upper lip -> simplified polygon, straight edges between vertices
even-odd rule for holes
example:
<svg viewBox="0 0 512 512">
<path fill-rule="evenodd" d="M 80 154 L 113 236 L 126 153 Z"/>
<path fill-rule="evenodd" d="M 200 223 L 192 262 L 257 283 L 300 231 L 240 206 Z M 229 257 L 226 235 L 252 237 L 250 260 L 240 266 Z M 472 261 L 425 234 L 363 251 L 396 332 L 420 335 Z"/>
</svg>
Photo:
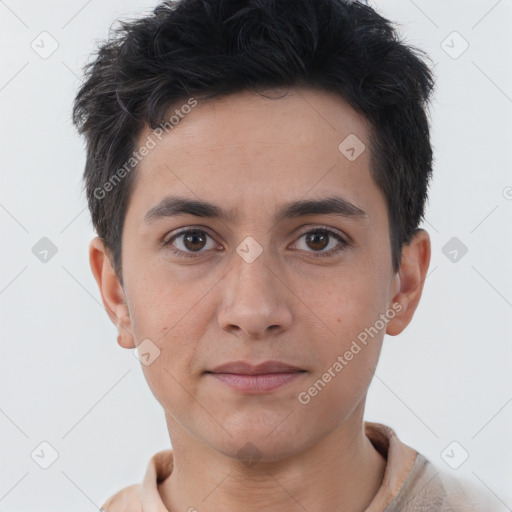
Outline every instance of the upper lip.
<svg viewBox="0 0 512 512">
<path fill-rule="evenodd" d="M 253 365 L 244 361 L 233 361 L 220 365 L 209 371 L 206 373 L 224 373 L 241 374 L 254 375 L 276 373 L 289 373 L 305 371 L 295 366 L 278 361 L 266 361 L 257 365 Z"/>
</svg>

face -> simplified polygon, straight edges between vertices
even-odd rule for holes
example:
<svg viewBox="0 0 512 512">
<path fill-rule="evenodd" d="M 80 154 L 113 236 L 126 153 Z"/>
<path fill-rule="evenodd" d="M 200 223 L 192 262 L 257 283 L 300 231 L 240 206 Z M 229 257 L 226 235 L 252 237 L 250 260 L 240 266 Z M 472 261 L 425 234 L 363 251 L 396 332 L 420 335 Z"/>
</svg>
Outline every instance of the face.
<svg viewBox="0 0 512 512">
<path fill-rule="evenodd" d="M 277 459 L 307 449 L 341 428 L 362 406 L 378 360 L 384 333 L 397 334 L 409 322 L 422 289 L 417 282 L 410 286 L 407 272 L 393 274 L 386 199 L 370 175 L 369 132 L 365 120 L 339 98 L 328 93 L 302 89 L 267 98 L 248 92 L 198 103 L 169 133 L 159 134 L 161 139 L 140 162 L 124 223 L 122 259 L 124 285 L 122 290 L 105 258 L 100 265 L 98 240 L 91 245 L 91 263 L 114 321 L 122 327 L 120 344 L 128 349 L 142 344 L 148 363 L 141 365 L 151 390 L 165 411 L 171 436 L 188 436 L 234 458 L 247 443 L 255 446 L 263 459 Z M 428 267 L 429 252 L 423 244 L 422 260 L 421 273 Z M 138 141 L 141 146 L 153 132 L 147 128 Z M 238 363 L 218 370 L 227 363 Z"/>
</svg>

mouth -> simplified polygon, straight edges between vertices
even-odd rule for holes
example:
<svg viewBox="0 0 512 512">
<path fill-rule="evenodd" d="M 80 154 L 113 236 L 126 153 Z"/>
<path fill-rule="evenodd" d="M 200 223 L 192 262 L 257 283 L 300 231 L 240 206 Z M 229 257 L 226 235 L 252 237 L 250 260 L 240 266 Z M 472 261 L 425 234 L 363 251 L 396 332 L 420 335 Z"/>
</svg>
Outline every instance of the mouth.
<svg viewBox="0 0 512 512">
<path fill-rule="evenodd" d="M 212 370 L 204 373 L 229 386 L 232 389 L 243 394 L 261 394 L 270 392 L 287 384 L 293 381 L 307 373 L 307 371 L 298 367 L 277 361 L 269 361 L 256 365 L 252 365 L 243 361 L 235 361 L 218 366 Z"/>
</svg>

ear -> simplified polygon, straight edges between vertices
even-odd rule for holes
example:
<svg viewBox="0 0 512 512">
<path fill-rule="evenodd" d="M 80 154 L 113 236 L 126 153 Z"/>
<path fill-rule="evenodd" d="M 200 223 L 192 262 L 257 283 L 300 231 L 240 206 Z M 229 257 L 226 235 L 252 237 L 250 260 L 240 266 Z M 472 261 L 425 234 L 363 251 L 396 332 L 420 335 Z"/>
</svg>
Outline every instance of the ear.
<svg viewBox="0 0 512 512">
<path fill-rule="evenodd" d="M 102 240 L 97 236 L 90 242 L 89 251 L 89 258 L 91 269 L 99 288 L 104 306 L 110 319 L 119 330 L 118 342 L 120 346 L 128 349 L 135 348 L 134 340 L 129 311 L 125 298 L 124 292 L 119 280 L 111 265 L 110 258 Z"/>
<path fill-rule="evenodd" d="M 410 322 L 419 302 L 430 261 L 431 253 L 431 246 L 429 234 L 424 229 L 419 229 L 413 237 L 409 244 L 405 245 L 402 250 L 402 262 L 399 271 L 395 276 L 394 291 L 394 296 L 392 300 L 393 308 L 397 313 L 387 324 L 386 333 L 393 336 L 400 334 Z"/>
</svg>

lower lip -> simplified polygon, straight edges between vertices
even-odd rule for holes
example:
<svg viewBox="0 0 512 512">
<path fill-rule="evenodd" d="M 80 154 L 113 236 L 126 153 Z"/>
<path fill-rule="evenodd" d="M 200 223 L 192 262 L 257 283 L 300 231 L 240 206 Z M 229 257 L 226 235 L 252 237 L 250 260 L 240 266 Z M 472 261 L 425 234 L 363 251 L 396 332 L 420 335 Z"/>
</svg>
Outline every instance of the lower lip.
<svg viewBox="0 0 512 512">
<path fill-rule="evenodd" d="M 241 392 L 249 394 L 259 394 L 269 392 L 287 384 L 305 373 L 306 372 L 293 372 L 291 373 L 277 373 L 253 375 L 224 373 L 210 373 L 208 374 L 223 382 L 235 390 Z"/>
</svg>

